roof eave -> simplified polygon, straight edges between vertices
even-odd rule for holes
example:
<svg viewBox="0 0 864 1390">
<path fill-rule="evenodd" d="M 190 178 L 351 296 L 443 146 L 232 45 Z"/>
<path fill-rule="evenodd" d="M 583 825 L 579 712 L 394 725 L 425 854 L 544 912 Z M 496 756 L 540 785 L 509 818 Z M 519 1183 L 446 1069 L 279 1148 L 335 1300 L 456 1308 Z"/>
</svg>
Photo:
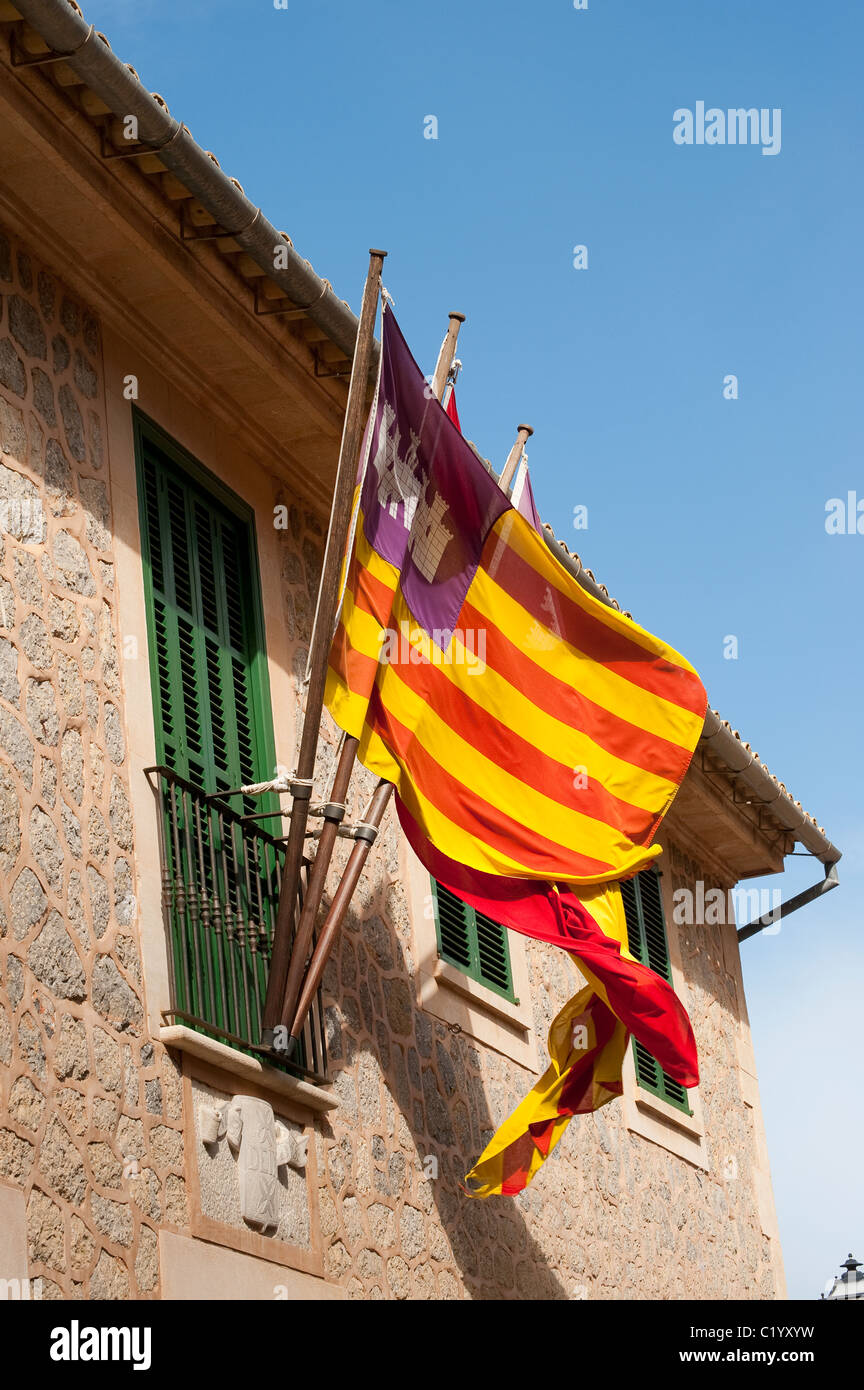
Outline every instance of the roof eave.
<svg viewBox="0 0 864 1390">
<path fill-rule="evenodd" d="M 0 21 L 14 20 L 15 12 L 46 42 L 49 60 L 59 56 L 119 120 L 135 116 L 139 143 L 149 148 L 237 244 L 307 317 L 350 359 L 353 355 L 358 321 L 348 305 L 336 296 L 329 281 L 318 276 L 308 261 L 300 257 L 285 234 L 277 230 L 245 194 L 238 182 L 225 174 L 212 155 L 202 149 L 181 122 L 172 117 L 165 102 L 147 90 L 132 67 L 123 63 L 113 52 L 104 36 L 87 23 L 74 0 L 16 0 L 0 5 Z"/>
</svg>

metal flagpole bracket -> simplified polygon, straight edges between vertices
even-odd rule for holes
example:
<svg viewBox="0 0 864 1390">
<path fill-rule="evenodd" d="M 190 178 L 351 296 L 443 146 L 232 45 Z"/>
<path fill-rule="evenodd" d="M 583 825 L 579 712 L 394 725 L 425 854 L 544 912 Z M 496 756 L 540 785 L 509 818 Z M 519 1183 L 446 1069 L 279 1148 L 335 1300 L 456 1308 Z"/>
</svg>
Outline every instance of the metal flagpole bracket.
<svg viewBox="0 0 864 1390">
<path fill-rule="evenodd" d="M 320 816 L 325 820 L 341 823 L 344 819 L 346 812 L 346 804 L 332 801 L 330 802 L 310 805 L 308 814 L 311 816 Z"/>
<path fill-rule="evenodd" d="M 313 787 L 313 781 L 310 779 L 297 779 L 295 778 L 290 780 L 289 786 L 285 790 L 291 793 L 294 800 L 309 801 L 311 798 Z"/>
<path fill-rule="evenodd" d="M 332 285 L 325 279 L 322 284 L 321 293 L 307 305 L 298 305 L 291 302 L 287 308 L 273 307 L 265 308 L 261 306 L 261 298 L 257 281 L 255 285 L 255 298 L 254 309 L 257 316 L 268 316 L 276 314 L 296 318 L 301 318 L 308 314 L 309 310 L 323 299 L 328 290 L 332 290 Z"/>
<path fill-rule="evenodd" d="M 377 838 L 378 832 L 377 828 L 365 822 L 339 824 L 337 831 L 337 837 L 364 841 L 372 846 Z M 323 827 L 320 827 L 306 831 L 306 839 L 315 839 L 321 836 Z"/>
<path fill-rule="evenodd" d="M 242 226 L 232 230 L 226 228 L 220 224 L 199 226 L 189 220 L 189 215 L 184 203 L 180 205 L 180 240 L 187 242 L 196 242 L 235 238 L 250 231 L 257 221 L 260 215 L 260 209 L 256 209 L 252 217 Z M 175 133 L 166 144 L 170 144 L 179 132 Z"/>
</svg>

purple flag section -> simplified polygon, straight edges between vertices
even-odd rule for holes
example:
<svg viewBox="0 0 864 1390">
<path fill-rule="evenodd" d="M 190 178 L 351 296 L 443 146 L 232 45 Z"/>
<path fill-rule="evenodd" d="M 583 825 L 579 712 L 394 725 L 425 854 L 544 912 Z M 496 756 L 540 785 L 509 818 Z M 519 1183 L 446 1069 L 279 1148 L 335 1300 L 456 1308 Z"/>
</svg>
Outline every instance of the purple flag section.
<svg viewBox="0 0 864 1390">
<path fill-rule="evenodd" d="M 381 377 L 371 432 L 367 439 L 360 505 L 366 539 L 383 558 L 401 570 L 401 589 L 412 615 L 434 640 L 436 630 L 450 640 L 490 529 L 511 505 L 432 392 L 406 344 L 391 310 L 385 304 L 383 313 Z"/>
<path fill-rule="evenodd" d="M 536 506 L 527 465 L 523 459 L 519 466 L 511 493 L 511 500 L 516 509 L 536 530 L 542 534 L 542 524 Z"/>
</svg>

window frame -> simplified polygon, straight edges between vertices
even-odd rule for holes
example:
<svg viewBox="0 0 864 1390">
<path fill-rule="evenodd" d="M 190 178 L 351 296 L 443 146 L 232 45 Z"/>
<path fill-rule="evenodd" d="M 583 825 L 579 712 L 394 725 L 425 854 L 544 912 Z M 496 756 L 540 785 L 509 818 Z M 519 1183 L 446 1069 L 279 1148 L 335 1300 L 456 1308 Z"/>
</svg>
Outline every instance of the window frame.
<svg viewBox="0 0 864 1390">
<path fill-rule="evenodd" d="M 638 1084 L 633 1048 L 627 1047 L 622 1071 L 623 1087 L 622 1100 L 624 1125 L 629 1132 L 662 1148 L 706 1173 L 712 1169 L 705 1143 L 705 1119 L 699 1086 L 687 1090 L 690 1115 Z M 669 849 L 665 836 L 658 836 L 657 841 L 664 850 L 659 886 L 664 918 L 672 986 L 684 1007 L 690 1011 L 688 984 L 681 957 L 678 932 L 673 915 L 672 886 L 673 878 L 666 866 Z"/>
<path fill-rule="evenodd" d="M 410 967 L 417 1006 L 436 1020 L 511 1059 L 535 1077 L 542 1062 L 533 1003 L 533 978 L 527 950 L 531 944 L 521 933 L 509 933 L 511 977 L 517 1002 L 512 1002 L 440 958 L 429 873 L 414 853 L 404 835 L 399 834 L 399 873 L 392 881 L 394 890 L 404 901 L 411 929 L 412 946 Z"/>
<path fill-rule="evenodd" d="M 235 746 L 229 759 L 215 759 L 208 747 L 203 758 L 196 754 L 189 769 L 184 737 L 173 760 L 167 757 L 156 628 L 156 592 L 164 603 L 167 596 L 155 587 L 149 523 L 151 491 L 145 474 L 148 448 L 158 453 L 149 466 L 176 472 L 178 483 L 185 488 L 186 548 L 193 563 L 198 553 L 195 528 L 195 510 L 199 498 L 217 528 L 237 524 L 235 564 L 239 571 L 237 584 L 219 583 L 217 561 L 217 602 L 224 619 L 225 602 L 242 603 L 243 619 L 238 642 L 220 621 L 221 649 L 243 666 L 246 697 L 242 707 L 248 721 L 252 781 L 269 779 L 276 770 L 276 743 L 256 520 L 257 510 L 218 478 L 150 417 L 133 407 L 132 433 L 139 542 L 138 573 L 143 600 L 142 620 L 148 648 L 146 687 L 153 734 L 155 761 L 160 768 L 169 764 L 179 779 L 195 787 L 215 778 L 218 785 L 201 788 L 206 792 L 219 792 L 219 781 L 230 774 L 230 787 L 236 787 L 235 770 L 240 757 Z M 257 1066 L 269 1075 L 271 1068 L 261 1063 L 247 1015 L 241 1028 L 213 1011 L 197 1009 L 177 967 L 186 942 L 175 930 L 162 902 L 159 913 L 163 937 L 164 1004 L 160 1011 L 160 1031 L 182 1034 L 186 1042 L 175 1045 L 198 1056 L 202 1048 L 222 1059 L 225 1053 L 237 1054 L 238 1065 Z M 202 609 L 199 581 L 194 579 L 191 609 L 181 596 L 179 611 L 191 619 L 205 637 L 218 635 Z M 224 802 L 236 812 L 280 811 L 276 794 L 255 798 L 223 795 Z M 271 1069 L 276 1089 L 284 1089 L 285 1079 L 292 1080 L 291 1068 L 278 1063 Z M 168 694 L 173 722 L 183 718 L 182 693 L 173 690 Z M 153 539 L 166 547 L 165 513 L 161 505 Z M 165 853 L 175 853 L 163 838 L 159 872 L 165 872 Z M 251 970 L 265 970 L 261 988 L 266 988 L 266 965 L 256 963 L 252 946 Z M 188 1017 L 189 1011 L 204 1022 L 200 1032 Z M 232 679 L 222 670 L 218 682 Z M 149 765 L 141 770 L 148 774 L 158 770 Z M 305 1066 L 305 1051 L 298 1065 Z M 169 1015 L 176 1023 L 164 1024 Z M 164 806 L 156 814 L 164 817 Z"/>
<path fill-rule="evenodd" d="M 250 685 L 250 711 L 253 723 L 255 753 L 252 760 L 258 763 L 258 774 L 262 779 L 276 772 L 275 736 L 264 620 L 261 574 L 254 509 L 140 409 L 133 406 L 133 433 L 148 652 L 148 659 L 157 761 L 161 763 L 164 757 L 164 737 L 158 692 L 159 678 L 152 561 L 144 473 L 144 450 L 148 440 L 168 458 L 170 464 L 234 516 L 246 531 L 250 570 L 247 580 L 250 604 L 249 616 L 253 651 L 247 659 Z M 275 809 L 268 797 L 259 809 Z"/>
<path fill-rule="evenodd" d="M 439 958 L 483 987 L 492 991 L 517 1007 L 520 1001 L 516 993 L 510 947 L 510 934 L 508 928 L 476 910 L 430 876 L 430 881 Z M 441 901 L 439 897 L 439 889 L 458 902 L 463 912 L 469 959 L 468 966 L 456 959 L 455 955 L 446 953 L 442 937 L 441 916 Z M 483 972 L 480 950 L 478 917 L 495 927 L 501 934 L 501 943 L 506 962 L 508 986 L 503 988 Z"/>
<path fill-rule="evenodd" d="M 669 932 L 663 903 L 662 872 L 652 864 L 621 885 L 628 936 L 628 946 L 631 954 L 641 964 L 653 970 L 674 988 Z M 631 1042 L 634 1069 L 637 1087 L 692 1119 L 693 1111 L 688 1098 L 688 1091 L 665 1073 L 657 1059 L 634 1037 Z M 659 910 L 659 923 L 662 928 L 663 971 L 650 963 L 651 949 L 649 945 L 645 906 L 643 902 L 643 885 L 648 882 L 649 874 L 656 883 L 657 903 Z M 631 928 L 625 888 L 631 888 L 637 918 L 634 932 Z M 645 1073 L 649 1064 L 654 1068 L 655 1078 L 653 1082 L 646 1079 Z M 638 932 L 638 942 L 633 940 Z"/>
</svg>

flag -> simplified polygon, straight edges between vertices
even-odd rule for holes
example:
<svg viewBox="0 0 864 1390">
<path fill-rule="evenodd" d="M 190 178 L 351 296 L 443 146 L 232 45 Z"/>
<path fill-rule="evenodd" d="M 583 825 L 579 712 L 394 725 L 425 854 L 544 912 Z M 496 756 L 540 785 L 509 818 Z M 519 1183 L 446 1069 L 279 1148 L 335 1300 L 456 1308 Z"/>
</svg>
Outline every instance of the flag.
<svg viewBox="0 0 864 1390">
<path fill-rule="evenodd" d="M 542 528 L 542 524 L 537 510 L 525 456 L 524 453 L 517 468 L 510 494 L 512 504 L 530 523 L 539 533 Z"/>
<path fill-rule="evenodd" d="M 642 869 L 659 854 L 653 837 L 688 767 L 705 718 L 706 696 L 697 674 L 682 656 L 620 613 L 588 595 L 551 552 L 540 534 L 529 483 L 530 517 L 508 500 L 424 381 L 388 306 L 383 313 L 381 372 L 361 466 L 339 621 L 330 654 L 325 703 L 339 726 L 359 739 L 358 757 L 368 769 L 395 784 L 399 816 L 418 857 L 441 883 L 508 926 L 569 949 L 590 986 L 591 1048 L 571 1062 L 557 1041 L 552 1063 L 581 1090 L 577 1113 L 616 1095 L 615 1049 L 629 1030 L 649 1048 L 668 1037 L 663 1068 L 684 1085 L 695 1085 L 696 1062 L 689 1022 L 668 984 L 629 957 L 624 938 L 605 933 L 623 919 L 617 881 Z M 553 1089 L 540 1103 L 543 1116 L 563 1096 Z M 573 1099 L 567 1085 L 562 1116 Z"/>
<path fill-rule="evenodd" d="M 471 1196 L 514 1195 L 524 1188 L 557 1143 L 573 1115 L 592 1111 L 622 1094 L 621 1069 L 629 1035 L 634 1034 L 671 1078 L 686 1088 L 699 1084 L 695 1041 L 686 1012 L 669 984 L 630 955 L 621 892 L 617 883 L 588 886 L 575 891 L 562 884 L 542 888 L 535 883 L 490 878 L 465 871 L 424 844 L 421 833 L 402 803 L 397 800 L 399 818 L 407 839 L 435 879 L 481 913 L 527 935 L 566 949 L 587 983 L 552 1021 L 547 1045 L 551 1063 L 546 1073 L 495 1135 L 467 1177 Z"/>
<path fill-rule="evenodd" d="M 445 408 L 447 415 L 461 432 L 461 425 L 456 404 L 455 395 L 455 387 L 451 385 L 447 397 Z"/>
</svg>

